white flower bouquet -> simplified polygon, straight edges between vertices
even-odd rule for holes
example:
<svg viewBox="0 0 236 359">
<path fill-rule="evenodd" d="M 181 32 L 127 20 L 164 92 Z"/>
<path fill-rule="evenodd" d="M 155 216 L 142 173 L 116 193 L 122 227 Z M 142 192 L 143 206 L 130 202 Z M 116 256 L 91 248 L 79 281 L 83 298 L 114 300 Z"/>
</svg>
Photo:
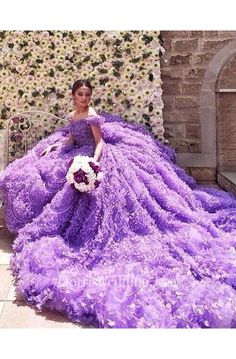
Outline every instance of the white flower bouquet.
<svg viewBox="0 0 236 359">
<path fill-rule="evenodd" d="M 99 162 L 95 161 L 94 158 L 87 156 L 81 156 L 77 155 L 79 156 L 75 156 L 71 163 L 68 171 L 66 177 L 67 181 L 76 189 L 81 192 L 90 192 L 97 188 L 101 182 L 104 176 L 101 170 Z"/>
</svg>

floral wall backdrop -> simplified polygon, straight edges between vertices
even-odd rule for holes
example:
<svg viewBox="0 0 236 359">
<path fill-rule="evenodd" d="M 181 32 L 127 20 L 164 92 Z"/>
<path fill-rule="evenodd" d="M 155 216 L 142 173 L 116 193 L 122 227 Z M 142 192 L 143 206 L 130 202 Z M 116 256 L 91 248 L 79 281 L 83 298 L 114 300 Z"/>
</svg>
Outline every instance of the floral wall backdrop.
<svg viewBox="0 0 236 359">
<path fill-rule="evenodd" d="M 165 141 L 162 114 L 163 107 L 160 72 L 160 56 L 164 50 L 161 45 L 159 31 L 0 31 L 0 130 L 3 129 L 5 120 L 20 111 L 26 111 L 31 109 L 49 112 L 63 118 L 73 107 L 70 92 L 73 82 L 78 78 L 86 78 L 90 80 L 94 88 L 93 101 L 92 105 L 98 111 L 105 111 L 120 115 L 128 121 L 145 124 L 158 140 Z"/>
</svg>

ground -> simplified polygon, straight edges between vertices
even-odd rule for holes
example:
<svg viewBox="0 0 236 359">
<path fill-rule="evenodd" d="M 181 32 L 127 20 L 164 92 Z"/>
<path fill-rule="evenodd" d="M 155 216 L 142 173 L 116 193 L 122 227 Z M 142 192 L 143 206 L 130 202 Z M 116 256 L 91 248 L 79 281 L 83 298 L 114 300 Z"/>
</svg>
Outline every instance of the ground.
<svg viewBox="0 0 236 359">
<path fill-rule="evenodd" d="M 0 328 L 61 328 L 82 329 L 82 327 L 69 321 L 67 318 L 59 313 L 55 313 L 48 311 L 41 313 L 36 312 L 35 310 L 25 303 L 22 297 L 16 293 L 12 275 L 9 267 L 10 259 L 12 252 L 12 243 L 14 238 L 4 225 L 3 212 L 1 210 L 0 225 Z"/>
</svg>

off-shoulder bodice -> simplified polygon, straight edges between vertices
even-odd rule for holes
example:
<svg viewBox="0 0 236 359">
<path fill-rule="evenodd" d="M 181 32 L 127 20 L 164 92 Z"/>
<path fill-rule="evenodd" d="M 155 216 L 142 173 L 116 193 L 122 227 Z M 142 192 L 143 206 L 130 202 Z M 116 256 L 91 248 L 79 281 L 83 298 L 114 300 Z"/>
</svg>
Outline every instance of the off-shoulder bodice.
<svg viewBox="0 0 236 359">
<path fill-rule="evenodd" d="M 86 117 L 87 118 L 82 118 L 77 120 L 72 118 L 72 114 L 68 116 L 69 125 L 69 129 L 71 132 L 77 145 L 79 146 L 88 145 L 95 145 L 93 134 L 90 125 L 97 125 L 101 126 L 104 122 L 105 121 L 104 117 L 99 115 Z"/>
</svg>

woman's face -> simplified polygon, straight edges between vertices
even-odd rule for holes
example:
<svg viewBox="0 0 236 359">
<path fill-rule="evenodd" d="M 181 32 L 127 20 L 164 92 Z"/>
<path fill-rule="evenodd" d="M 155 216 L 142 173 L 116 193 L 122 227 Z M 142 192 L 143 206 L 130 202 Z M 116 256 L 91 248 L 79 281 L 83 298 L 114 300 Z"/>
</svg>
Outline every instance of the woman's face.
<svg viewBox="0 0 236 359">
<path fill-rule="evenodd" d="M 91 94 L 92 96 L 91 90 L 87 87 L 85 86 L 81 86 L 83 87 L 78 88 L 75 92 L 73 96 L 75 101 L 75 105 L 79 107 L 84 108 L 88 107 L 91 99 Z"/>
</svg>

